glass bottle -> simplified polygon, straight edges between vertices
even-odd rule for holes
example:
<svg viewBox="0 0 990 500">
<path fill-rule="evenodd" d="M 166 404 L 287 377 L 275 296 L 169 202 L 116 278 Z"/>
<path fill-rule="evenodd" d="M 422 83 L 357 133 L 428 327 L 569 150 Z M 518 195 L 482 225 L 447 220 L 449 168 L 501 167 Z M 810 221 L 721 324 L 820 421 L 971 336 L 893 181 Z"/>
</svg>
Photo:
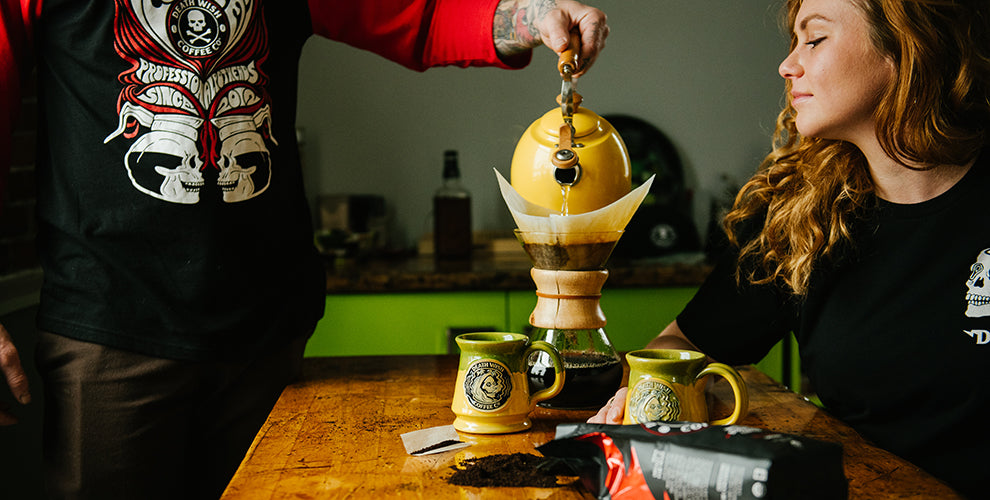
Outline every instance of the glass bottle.
<svg viewBox="0 0 990 500">
<path fill-rule="evenodd" d="M 471 197 L 469 191 L 462 186 L 458 162 L 458 152 L 454 150 L 446 150 L 444 154 L 443 183 L 439 189 L 435 192 L 433 200 L 434 218 L 434 248 L 435 256 L 439 259 L 464 259 L 470 256 L 472 244 L 471 221 Z"/>
</svg>

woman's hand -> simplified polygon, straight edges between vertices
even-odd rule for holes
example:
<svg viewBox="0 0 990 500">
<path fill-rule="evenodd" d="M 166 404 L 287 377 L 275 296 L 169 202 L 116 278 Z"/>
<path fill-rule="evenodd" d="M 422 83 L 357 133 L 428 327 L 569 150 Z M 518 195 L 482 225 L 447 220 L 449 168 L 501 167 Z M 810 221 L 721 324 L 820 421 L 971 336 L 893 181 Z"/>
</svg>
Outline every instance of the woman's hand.
<svg viewBox="0 0 990 500">
<path fill-rule="evenodd" d="M 627 392 L 627 387 L 622 387 L 615 394 L 596 415 L 588 419 L 587 423 L 612 424 L 621 424 L 624 416 L 624 409 Z"/>
</svg>

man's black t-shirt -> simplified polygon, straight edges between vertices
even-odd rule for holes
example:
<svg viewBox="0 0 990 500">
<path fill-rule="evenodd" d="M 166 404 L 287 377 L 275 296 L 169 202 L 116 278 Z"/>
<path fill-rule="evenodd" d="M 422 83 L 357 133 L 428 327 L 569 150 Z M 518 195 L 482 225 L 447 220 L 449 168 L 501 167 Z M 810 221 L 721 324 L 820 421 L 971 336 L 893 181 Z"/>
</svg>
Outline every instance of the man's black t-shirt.
<svg viewBox="0 0 990 500">
<path fill-rule="evenodd" d="M 323 312 L 325 292 L 323 267 L 314 249 L 295 132 L 297 72 L 301 48 L 311 32 L 306 2 L 296 1 L 265 5 L 259 2 L 85 2 L 48 0 L 36 29 L 41 113 L 38 182 L 39 245 L 45 275 L 38 327 L 66 336 L 161 357 L 196 360 L 242 355 L 310 333 Z"/>
</svg>

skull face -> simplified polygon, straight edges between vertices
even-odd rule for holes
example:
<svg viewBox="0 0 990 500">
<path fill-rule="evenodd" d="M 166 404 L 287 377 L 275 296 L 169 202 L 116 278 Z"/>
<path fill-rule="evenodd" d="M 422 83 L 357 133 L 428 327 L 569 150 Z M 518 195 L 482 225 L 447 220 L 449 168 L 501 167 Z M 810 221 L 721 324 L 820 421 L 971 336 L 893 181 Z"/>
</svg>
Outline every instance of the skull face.
<svg viewBox="0 0 990 500">
<path fill-rule="evenodd" d="M 199 192 L 205 183 L 200 168 L 201 162 L 194 156 L 190 156 L 178 167 L 171 169 L 161 166 L 155 166 L 154 170 L 165 179 L 160 186 L 161 198 L 171 202 L 189 204 L 199 202 Z"/>
<path fill-rule="evenodd" d="M 195 143 L 187 138 L 169 132 L 153 131 L 141 137 L 136 143 L 127 157 L 126 165 L 133 185 L 141 191 L 156 198 L 175 203 L 190 204 L 199 202 L 199 192 L 203 185 L 201 171 L 202 161 L 198 158 Z"/>
<path fill-rule="evenodd" d="M 268 128 L 271 122 L 271 112 L 267 105 L 251 115 L 237 115 L 214 118 L 213 123 L 219 129 L 217 133 L 220 137 L 220 176 L 216 181 L 223 193 L 223 202 L 234 203 L 250 199 L 264 192 L 271 181 L 271 156 L 260 130 Z M 278 144 L 274 138 L 270 138 L 273 144 Z"/>
<path fill-rule="evenodd" d="M 967 305 L 966 316 L 971 317 L 977 317 L 990 316 L 990 248 L 982 250 L 977 257 L 977 261 L 970 266 L 971 273 L 967 283 L 967 290 L 966 299 Z"/>
<path fill-rule="evenodd" d="M 270 123 L 270 112 L 267 106 L 252 115 L 235 115 L 216 118 L 211 121 L 218 127 L 218 134 L 221 140 L 221 158 L 219 164 L 220 172 L 217 182 L 223 193 L 224 202 L 231 203 L 244 201 L 260 194 L 266 190 L 271 179 L 271 162 L 270 153 L 263 137 L 259 131 Z M 272 142 L 277 144 L 272 137 Z"/>
<path fill-rule="evenodd" d="M 224 142 L 219 166 L 220 172 L 217 183 L 221 187 L 224 201 L 228 203 L 243 201 L 255 196 L 265 189 L 269 179 L 265 178 L 261 190 L 257 191 L 252 175 L 260 169 L 261 173 L 270 173 L 270 161 L 268 151 L 260 135 L 255 132 L 248 131 L 240 133 Z"/>
<path fill-rule="evenodd" d="M 149 126 L 151 131 L 141 136 L 131 147 L 125 157 L 125 165 L 132 183 L 139 191 L 159 199 L 175 203 L 190 204 L 198 202 L 203 184 L 202 170 L 203 162 L 198 156 L 197 139 L 197 128 L 203 120 L 182 115 L 159 114 L 161 115 L 137 116 L 142 125 Z"/>
<path fill-rule="evenodd" d="M 187 22 L 191 30 L 197 33 L 201 32 L 205 29 L 206 25 L 206 21 L 205 16 L 203 12 L 198 10 L 191 10 L 187 17 Z"/>
</svg>

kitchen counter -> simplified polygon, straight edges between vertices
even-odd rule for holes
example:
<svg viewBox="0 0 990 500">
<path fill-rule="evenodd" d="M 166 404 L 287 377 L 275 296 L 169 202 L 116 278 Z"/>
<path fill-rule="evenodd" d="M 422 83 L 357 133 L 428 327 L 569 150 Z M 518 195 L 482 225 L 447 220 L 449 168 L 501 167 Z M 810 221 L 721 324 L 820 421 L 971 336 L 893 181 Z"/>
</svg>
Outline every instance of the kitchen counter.
<svg viewBox="0 0 990 500">
<path fill-rule="evenodd" d="M 419 292 L 487 290 L 534 290 L 534 285 L 530 275 L 532 265 L 525 253 L 520 252 L 478 252 L 471 260 L 439 262 L 429 255 L 382 259 L 339 259 L 327 258 L 327 271 L 326 282 L 328 294 Z M 700 285 L 711 269 L 700 254 L 686 254 L 662 258 L 634 261 L 614 259 L 607 264 L 609 275 L 606 288 L 630 288 L 692 286 Z"/>
</svg>

